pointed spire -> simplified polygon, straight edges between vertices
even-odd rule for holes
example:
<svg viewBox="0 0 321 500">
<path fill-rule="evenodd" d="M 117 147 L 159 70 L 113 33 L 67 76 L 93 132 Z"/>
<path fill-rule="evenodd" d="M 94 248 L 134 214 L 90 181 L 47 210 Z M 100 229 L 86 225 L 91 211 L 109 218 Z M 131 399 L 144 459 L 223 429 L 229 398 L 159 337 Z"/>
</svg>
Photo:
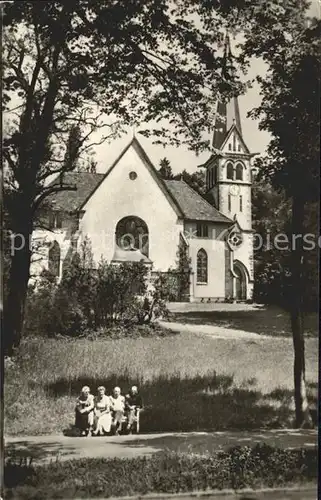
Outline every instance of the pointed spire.
<svg viewBox="0 0 321 500">
<path fill-rule="evenodd" d="M 242 137 L 242 131 L 239 107 L 238 101 L 238 97 L 235 96 L 227 102 L 220 99 L 218 99 L 214 120 L 214 131 L 213 135 L 212 146 L 217 149 L 220 149 L 225 139 L 228 132 L 234 123 Z M 224 60 L 222 73 L 222 77 L 225 77 L 226 70 L 226 66 L 228 62 L 232 63 L 233 54 L 232 54 L 229 34 L 227 33 L 225 38 L 224 47 L 224 53 L 223 58 Z"/>
<path fill-rule="evenodd" d="M 136 138 L 136 132 L 137 124 L 135 121 L 132 126 L 132 133 L 133 139 Z"/>
</svg>

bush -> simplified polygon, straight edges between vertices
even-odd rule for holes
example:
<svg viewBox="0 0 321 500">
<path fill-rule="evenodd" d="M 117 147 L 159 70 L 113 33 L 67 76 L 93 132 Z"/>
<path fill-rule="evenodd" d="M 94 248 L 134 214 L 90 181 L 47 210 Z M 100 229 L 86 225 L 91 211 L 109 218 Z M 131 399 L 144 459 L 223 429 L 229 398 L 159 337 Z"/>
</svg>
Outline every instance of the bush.
<svg viewBox="0 0 321 500">
<path fill-rule="evenodd" d="M 166 452 L 154 455 L 150 458 L 143 457 L 131 459 L 85 459 L 54 463 L 41 467 L 35 467 L 7 462 L 4 470 L 5 498 L 82 498 L 139 495 L 149 493 L 175 493 L 199 490 L 233 488 L 233 489 L 269 487 L 275 487 L 316 482 L 317 474 L 317 449 L 280 450 L 263 444 L 253 447 L 238 447 L 225 452 L 218 452 L 212 455 L 184 454 L 173 452 Z"/>
<path fill-rule="evenodd" d="M 44 270 L 41 274 L 37 284 L 29 286 L 27 295 L 24 324 L 24 331 L 27 336 L 52 336 L 54 332 L 53 313 L 54 315 L 54 306 L 57 289 L 57 280 L 50 273 Z"/>
<path fill-rule="evenodd" d="M 65 265 L 60 283 L 49 272 L 43 271 L 38 284 L 29 288 L 24 328 L 25 334 L 33 335 L 50 336 L 60 334 L 74 337 L 81 336 L 86 332 L 105 329 L 115 324 L 121 324 L 127 326 L 138 324 L 149 324 L 158 317 L 167 315 L 166 301 L 169 296 L 168 286 L 161 274 L 156 273 L 152 287 L 149 283 L 149 269 L 142 263 L 126 263 L 118 265 L 111 265 L 102 259 L 95 270 L 89 240 L 84 240 L 79 253 L 75 253 L 72 257 L 69 265 Z"/>
</svg>

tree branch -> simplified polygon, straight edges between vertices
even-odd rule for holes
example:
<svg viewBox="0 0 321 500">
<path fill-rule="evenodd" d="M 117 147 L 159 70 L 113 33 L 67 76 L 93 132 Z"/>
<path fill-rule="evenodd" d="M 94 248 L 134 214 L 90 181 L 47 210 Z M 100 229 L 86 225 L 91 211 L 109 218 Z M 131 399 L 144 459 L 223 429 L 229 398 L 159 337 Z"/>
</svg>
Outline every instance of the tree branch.
<svg viewBox="0 0 321 500">
<path fill-rule="evenodd" d="M 35 200 L 32 205 L 32 212 L 35 213 L 35 212 L 39 207 L 42 201 L 50 195 L 56 193 L 58 193 L 62 191 L 76 191 L 78 187 L 74 186 L 64 186 L 54 185 L 43 189 L 41 193 Z"/>
</svg>

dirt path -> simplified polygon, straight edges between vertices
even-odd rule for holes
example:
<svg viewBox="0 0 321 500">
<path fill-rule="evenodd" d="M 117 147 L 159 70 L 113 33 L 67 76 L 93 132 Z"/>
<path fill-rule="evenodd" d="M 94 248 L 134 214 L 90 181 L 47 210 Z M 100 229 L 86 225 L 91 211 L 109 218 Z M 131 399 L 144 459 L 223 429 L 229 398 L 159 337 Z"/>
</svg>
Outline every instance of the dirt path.
<svg viewBox="0 0 321 500">
<path fill-rule="evenodd" d="M 281 430 L 265 430 L 254 432 L 221 432 L 209 433 L 205 432 L 185 433 L 171 433 L 140 435 L 88 438 L 66 437 L 62 435 L 29 436 L 19 437 L 6 437 L 5 442 L 5 457 L 32 457 L 37 464 L 46 463 L 52 460 L 64 460 L 86 458 L 127 458 L 150 455 L 165 450 L 169 450 L 202 454 L 228 448 L 239 445 L 246 446 L 253 446 L 258 443 L 264 443 L 282 448 L 295 448 L 304 447 L 309 448 L 317 446 L 317 430 L 303 430 L 283 429 Z"/>
<path fill-rule="evenodd" d="M 280 339 L 284 340 L 285 337 L 281 337 L 261 335 L 254 333 L 242 330 L 233 329 L 220 326 L 202 324 L 202 325 L 180 323 L 176 322 L 164 321 L 159 321 L 160 325 L 166 328 L 170 328 L 172 331 L 183 333 L 187 332 L 194 333 L 200 335 L 205 335 L 210 336 L 214 338 L 243 339 L 255 340 L 266 339 L 271 339 L 276 340 Z"/>
</svg>

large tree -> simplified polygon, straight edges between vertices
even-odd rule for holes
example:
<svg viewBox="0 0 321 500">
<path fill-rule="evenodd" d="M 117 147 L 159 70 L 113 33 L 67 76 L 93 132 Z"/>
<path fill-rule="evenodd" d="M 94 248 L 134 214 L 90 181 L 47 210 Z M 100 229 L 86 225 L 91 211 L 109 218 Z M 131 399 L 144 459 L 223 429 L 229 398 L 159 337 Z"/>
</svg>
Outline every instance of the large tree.
<svg viewBox="0 0 321 500">
<path fill-rule="evenodd" d="M 25 243 L 11 257 L 8 294 L 5 307 L 4 348 L 9 351 L 20 342 L 29 275 L 31 252 L 29 242 L 35 225 L 35 213 L 51 193 L 74 188 L 65 184 L 63 173 L 74 168 L 80 154 L 90 145 L 91 136 L 102 126 L 104 130 L 98 141 L 115 136 L 124 125 L 153 122 L 165 119 L 171 125 L 143 130 L 146 136 L 152 135 L 155 141 L 168 141 L 173 144 L 186 143 L 192 148 L 199 149 L 205 145 L 201 138 L 202 130 L 210 125 L 213 104 L 218 92 L 227 97 L 241 90 L 241 85 L 231 68 L 227 67 L 224 72 L 225 78 L 221 77 L 224 59 L 217 49 L 222 43 L 226 26 L 234 16 L 230 6 L 217 4 L 213 9 L 210 25 L 204 17 L 203 2 L 193 0 L 134 0 L 121 1 L 113 0 L 64 0 L 47 2 L 39 1 L 9 2 L 5 5 L 3 20 L 3 99 L 5 118 L 4 156 L 6 173 L 5 196 L 5 211 L 8 228 Z M 55 174 L 61 180 L 54 185 L 48 181 Z"/>
<path fill-rule="evenodd" d="M 306 393 L 305 373 L 304 326 L 304 284 L 305 262 L 310 260 L 311 245 L 306 245 L 304 237 L 307 232 L 307 211 L 313 214 L 319 199 L 319 126 L 320 120 L 319 107 L 320 85 L 321 43 L 321 26 L 319 21 L 315 20 L 308 22 L 302 18 L 300 22 L 291 25 L 292 31 L 285 32 L 276 40 L 264 26 L 247 44 L 250 52 L 262 55 L 269 66 L 267 76 L 259 79 L 263 98 L 260 106 L 253 115 L 261 118 L 261 128 L 270 131 L 272 138 L 265 161 L 265 174 L 275 187 L 283 191 L 291 204 L 291 238 L 289 246 L 291 254 L 289 299 L 294 347 L 294 391 L 296 407 L 296 426 L 311 425 L 311 420 Z M 315 244 L 317 245 L 317 234 L 315 234 Z"/>
<path fill-rule="evenodd" d="M 288 310 L 291 305 L 291 299 L 288 288 L 290 283 L 291 251 L 286 241 L 281 240 L 287 237 L 289 242 L 292 237 L 291 221 L 292 217 L 291 206 L 291 200 L 283 190 L 277 189 L 273 186 L 268 176 L 264 175 L 255 178 L 252 188 L 252 219 L 253 229 L 256 235 L 254 243 L 254 263 L 255 269 L 254 300 L 260 302 L 280 305 Z M 305 253 L 305 258 L 303 262 L 303 304 L 304 312 L 316 311 L 318 307 L 318 289 L 319 283 L 316 271 L 318 264 L 318 248 L 315 244 L 318 231 L 318 203 L 308 203 L 305 208 L 305 218 L 304 223 L 306 238 L 306 247 L 309 251 Z M 264 162 L 263 160 L 261 173 L 264 174 Z"/>
<path fill-rule="evenodd" d="M 291 317 L 294 351 L 294 390 L 297 426 L 310 425 L 310 416 L 306 393 L 303 315 L 304 259 L 309 259 L 303 242 L 304 226 L 308 204 L 319 203 L 319 142 L 320 48 L 320 21 L 307 19 L 309 4 L 308 0 L 229 0 L 228 4 L 232 9 L 235 22 L 242 31 L 243 39 L 239 46 L 241 57 L 247 65 L 250 58 L 260 57 L 267 64 L 267 73 L 257 79 L 261 87 L 262 103 L 252 115 L 261 119 L 260 128 L 269 131 L 273 137 L 268 149 L 268 157 L 265 162 L 269 180 L 286 194 L 292 205 L 291 232 L 296 241 L 291 247 L 291 286 L 288 292 L 288 301 L 291 305 Z M 204 17 L 210 22 L 210 14 L 219 2 L 215 0 L 206 0 L 200 8 Z"/>
</svg>

